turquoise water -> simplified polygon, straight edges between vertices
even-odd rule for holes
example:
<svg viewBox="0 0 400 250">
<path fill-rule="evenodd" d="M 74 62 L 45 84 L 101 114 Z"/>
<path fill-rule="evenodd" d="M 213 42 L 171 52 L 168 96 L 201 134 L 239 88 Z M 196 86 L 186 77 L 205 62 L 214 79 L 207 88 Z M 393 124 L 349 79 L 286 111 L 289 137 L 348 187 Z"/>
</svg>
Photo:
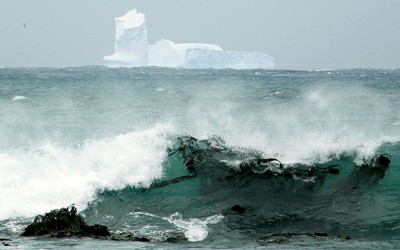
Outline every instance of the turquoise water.
<svg viewBox="0 0 400 250">
<path fill-rule="evenodd" d="M 4 179 L 0 183 L 0 238 L 11 239 L 7 243 L 16 248 L 79 248 L 83 249 L 182 248 L 251 248 L 292 249 L 303 248 L 318 249 L 322 247 L 359 249 L 394 248 L 400 243 L 400 200 L 399 196 L 400 134 L 400 71 L 367 69 L 308 71 L 260 70 L 194 70 L 151 68 L 123 69 L 111 69 L 100 67 L 80 67 L 82 68 L 40 69 L 11 68 L 0 69 L 0 172 Z M 302 181 L 281 185 L 275 181 L 254 179 L 231 182 L 218 179 L 211 164 L 203 164 L 196 178 L 161 188 L 146 190 L 151 184 L 188 174 L 182 158 L 178 154 L 168 155 L 168 151 L 179 146 L 179 137 L 189 135 L 202 140 L 219 138 L 222 146 L 230 152 L 218 155 L 218 162 L 230 166 L 257 155 L 267 158 L 277 158 L 286 166 L 339 164 L 341 174 L 328 176 L 322 185 L 311 192 L 304 189 Z M 83 239 L 42 239 L 18 237 L 24 227 L 32 222 L 34 215 L 75 204 L 90 224 L 98 223 L 106 225 L 114 233 L 129 233 L 150 238 L 152 242 L 146 243 Z M 358 183 L 360 188 L 346 188 L 349 174 L 365 160 L 379 154 L 390 154 L 392 162 L 383 179 L 373 182 Z M 267 236 L 278 233 L 296 233 L 301 235 L 283 238 L 282 244 L 272 243 Z M 237 203 L 247 209 L 245 213 L 236 213 L 230 208 Z M 311 237 L 303 233 L 326 232 L 330 237 Z M 162 242 L 173 236 L 187 239 L 174 243 Z M 348 235 L 352 240 L 343 240 Z"/>
</svg>

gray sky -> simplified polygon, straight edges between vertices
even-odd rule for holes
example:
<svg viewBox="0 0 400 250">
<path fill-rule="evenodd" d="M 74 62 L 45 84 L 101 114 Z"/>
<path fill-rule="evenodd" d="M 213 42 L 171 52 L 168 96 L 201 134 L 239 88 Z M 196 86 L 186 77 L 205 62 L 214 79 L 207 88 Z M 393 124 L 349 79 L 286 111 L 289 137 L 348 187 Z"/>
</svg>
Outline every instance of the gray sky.
<svg viewBox="0 0 400 250">
<path fill-rule="evenodd" d="M 224 50 L 249 51 L 260 51 L 275 57 L 277 69 L 350 68 L 400 68 L 400 0 L 224 0 L 63 0 L 0 0 L 0 66 L 13 67 L 41 67 L 45 66 L 58 67 L 102 64 L 102 57 L 113 52 L 115 27 L 113 18 L 123 15 L 130 9 L 136 8 L 146 15 L 149 42 L 153 43 L 163 38 L 179 42 L 202 42 L 220 45 Z"/>
</svg>

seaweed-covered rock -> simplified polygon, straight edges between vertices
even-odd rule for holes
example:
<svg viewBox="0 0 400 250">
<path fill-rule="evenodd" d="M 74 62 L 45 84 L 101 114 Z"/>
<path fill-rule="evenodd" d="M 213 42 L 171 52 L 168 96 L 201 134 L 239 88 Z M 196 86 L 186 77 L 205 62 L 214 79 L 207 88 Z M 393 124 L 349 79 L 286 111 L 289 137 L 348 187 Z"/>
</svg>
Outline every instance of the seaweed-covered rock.
<svg viewBox="0 0 400 250">
<path fill-rule="evenodd" d="M 62 237 L 80 236 L 97 237 L 102 237 L 109 236 L 110 234 L 106 226 L 96 224 L 92 226 L 87 225 L 81 215 L 77 214 L 77 209 L 73 206 L 66 208 L 56 209 L 49 212 L 44 215 L 40 215 L 36 216 L 33 223 L 26 227 L 24 231 L 20 236 L 39 236 Z"/>
<path fill-rule="evenodd" d="M 110 234 L 107 227 L 102 225 L 97 224 L 90 226 L 86 224 L 82 216 L 78 214 L 76 209 L 73 205 L 69 207 L 53 210 L 43 215 L 36 216 L 33 223 L 27 226 L 21 236 L 35 236 L 58 237 L 58 238 L 65 237 L 91 237 L 105 240 L 126 241 L 138 241 L 143 242 L 156 241 L 160 241 L 131 233 Z M 161 241 L 170 242 L 175 242 L 186 241 L 187 239 L 180 235 L 170 235 Z"/>
</svg>

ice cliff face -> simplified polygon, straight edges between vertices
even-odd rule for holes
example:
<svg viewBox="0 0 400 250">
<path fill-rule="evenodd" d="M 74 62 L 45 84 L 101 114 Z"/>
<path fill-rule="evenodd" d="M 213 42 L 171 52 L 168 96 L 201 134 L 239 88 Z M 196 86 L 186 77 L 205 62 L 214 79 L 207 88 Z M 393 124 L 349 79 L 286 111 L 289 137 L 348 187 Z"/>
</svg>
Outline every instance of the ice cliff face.
<svg viewBox="0 0 400 250">
<path fill-rule="evenodd" d="M 201 49 L 213 51 L 222 51 L 222 48 L 216 45 L 207 44 L 199 43 L 185 43 L 177 44 L 168 40 L 162 39 L 153 45 L 149 45 L 149 66 L 172 67 L 184 67 L 186 60 L 186 54 L 188 50 L 193 49 Z"/>
<path fill-rule="evenodd" d="M 224 68 L 241 69 L 253 69 L 257 68 L 270 69 L 274 68 L 274 58 L 270 56 L 263 53 L 257 52 L 247 52 L 225 51 L 215 51 L 204 49 L 190 49 L 186 51 L 185 58 L 185 68 L 211 68 L 220 69 Z"/>
<path fill-rule="evenodd" d="M 135 10 L 130 10 L 128 13 L 121 17 L 115 18 L 116 29 L 114 50 L 114 54 L 104 57 L 104 65 L 110 67 L 133 67 L 148 66 L 148 46 L 147 31 L 145 23 L 145 15 Z"/>
<path fill-rule="evenodd" d="M 274 66 L 274 58 L 263 53 L 257 52 L 245 52 L 225 51 L 220 47 L 216 45 L 200 43 L 182 43 L 178 44 L 168 40 L 163 39 L 152 45 L 148 45 L 147 34 L 145 23 L 145 17 L 142 13 L 132 10 L 125 15 L 115 19 L 116 27 L 115 43 L 114 54 L 104 57 L 104 65 L 110 67 L 135 67 L 148 66 L 171 67 L 196 68 L 218 68 L 250 69 L 255 68 L 272 69 Z"/>
</svg>

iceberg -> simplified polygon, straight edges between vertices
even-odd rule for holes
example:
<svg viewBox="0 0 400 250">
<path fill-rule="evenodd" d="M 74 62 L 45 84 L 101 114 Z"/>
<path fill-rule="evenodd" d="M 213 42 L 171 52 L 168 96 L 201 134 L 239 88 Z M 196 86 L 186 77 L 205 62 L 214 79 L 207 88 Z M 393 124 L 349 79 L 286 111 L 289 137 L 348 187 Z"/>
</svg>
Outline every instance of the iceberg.
<svg viewBox="0 0 400 250">
<path fill-rule="evenodd" d="M 253 69 L 257 68 L 266 69 L 274 69 L 274 58 L 261 52 L 249 52 L 225 51 L 218 45 L 202 43 L 175 43 L 169 40 L 163 39 L 151 45 L 148 44 L 147 31 L 145 23 L 145 15 L 135 9 L 129 11 L 124 16 L 115 18 L 116 29 L 114 51 L 113 55 L 105 56 L 103 60 L 105 66 L 112 67 L 135 67 L 150 66 L 165 67 L 188 68 L 198 69 L 201 68 L 212 68 L 219 69 L 223 68 L 244 69 Z"/>
<path fill-rule="evenodd" d="M 190 49 L 186 51 L 185 58 L 185 68 L 209 68 L 220 69 L 224 68 L 241 69 L 254 69 L 258 68 L 265 69 L 274 69 L 274 58 L 270 56 L 260 52 L 248 52 L 226 51 L 219 51 L 204 49 Z"/>
<path fill-rule="evenodd" d="M 116 29 L 114 50 L 114 54 L 104 57 L 103 61 L 105 66 L 112 67 L 139 67 L 148 65 L 148 46 L 147 31 L 145 23 L 145 15 L 139 12 L 135 9 L 129 11 L 124 16 L 115 18 Z"/>
<path fill-rule="evenodd" d="M 162 39 L 153 45 L 149 45 L 149 66 L 170 67 L 183 67 L 185 66 L 187 51 L 191 49 L 197 49 L 213 51 L 222 51 L 222 48 L 216 45 L 200 43 L 182 43 L 178 44 L 166 39 Z"/>
</svg>

